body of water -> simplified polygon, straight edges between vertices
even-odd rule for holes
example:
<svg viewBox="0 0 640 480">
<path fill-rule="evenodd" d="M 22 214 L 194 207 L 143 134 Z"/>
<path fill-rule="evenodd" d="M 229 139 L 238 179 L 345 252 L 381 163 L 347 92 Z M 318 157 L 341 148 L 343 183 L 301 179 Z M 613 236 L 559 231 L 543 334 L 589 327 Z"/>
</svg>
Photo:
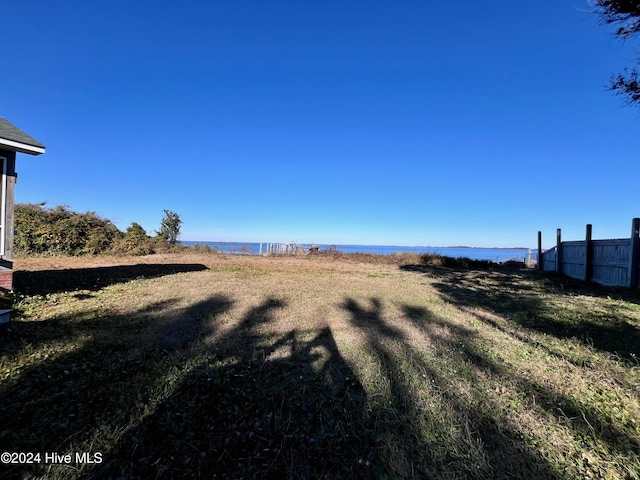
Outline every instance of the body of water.
<svg viewBox="0 0 640 480">
<path fill-rule="evenodd" d="M 516 248 L 512 249 L 498 248 L 452 247 L 393 246 L 363 245 L 334 245 L 338 250 L 345 253 L 363 253 L 389 255 L 395 253 L 433 253 L 455 258 L 462 257 L 478 260 L 501 262 L 508 260 L 516 260 L 521 261 L 525 260 L 529 252 L 528 248 Z M 246 254 L 259 254 L 261 244 L 252 242 L 234 242 L 182 241 L 181 244 L 186 246 L 207 245 L 211 248 L 227 253 Z M 322 244 L 316 244 L 322 251 L 334 246 Z M 531 249 L 531 259 L 535 260 L 537 256 L 537 250 Z M 268 243 L 262 243 L 262 253 L 266 252 Z M 311 244 L 303 244 L 305 248 Z"/>
</svg>

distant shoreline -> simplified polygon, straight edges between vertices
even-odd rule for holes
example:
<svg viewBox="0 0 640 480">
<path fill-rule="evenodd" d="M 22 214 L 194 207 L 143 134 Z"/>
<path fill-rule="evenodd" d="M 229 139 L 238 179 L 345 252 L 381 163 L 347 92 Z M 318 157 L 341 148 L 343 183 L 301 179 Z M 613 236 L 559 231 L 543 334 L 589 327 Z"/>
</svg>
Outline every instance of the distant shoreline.
<svg viewBox="0 0 640 480">
<path fill-rule="evenodd" d="M 419 248 L 455 248 L 476 249 L 480 249 L 503 250 L 527 250 L 529 249 L 534 250 L 534 247 L 524 247 L 520 246 L 512 247 L 484 247 L 462 246 L 456 246 L 438 247 L 429 246 L 425 247 L 416 247 Z"/>
<path fill-rule="evenodd" d="M 498 250 L 537 250 L 537 247 L 525 247 L 521 246 L 507 247 L 485 247 L 458 245 L 450 246 L 418 245 L 393 245 L 371 244 L 341 244 L 329 243 L 307 242 L 263 242 L 241 241 L 228 241 L 196 240 L 181 240 L 177 243 L 189 246 L 197 244 L 203 245 L 206 244 L 227 244 L 242 245 L 274 243 L 285 243 L 305 245 L 334 245 L 339 248 L 340 246 L 355 247 L 369 247 L 392 248 L 403 248 L 420 249 L 424 248 L 433 249 L 475 249 Z"/>
<path fill-rule="evenodd" d="M 526 247 L 514 248 L 498 247 L 494 248 L 480 247 L 443 247 L 384 245 L 316 244 L 289 242 L 242 242 L 188 241 L 180 241 L 181 245 L 192 247 L 198 245 L 226 253 L 257 254 L 263 254 L 275 251 L 280 252 L 288 251 L 290 247 L 307 249 L 312 246 L 317 247 L 321 250 L 334 249 L 344 253 L 358 253 L 380 255 L 389 255 L 405 253 L 424 254 L 428 253 L 455 258 L 467 258 L 475 260 L 484 260 L 496 262 L 503 262 L 509 260 L 536 260 L 538 251 Z"/>
</svg>

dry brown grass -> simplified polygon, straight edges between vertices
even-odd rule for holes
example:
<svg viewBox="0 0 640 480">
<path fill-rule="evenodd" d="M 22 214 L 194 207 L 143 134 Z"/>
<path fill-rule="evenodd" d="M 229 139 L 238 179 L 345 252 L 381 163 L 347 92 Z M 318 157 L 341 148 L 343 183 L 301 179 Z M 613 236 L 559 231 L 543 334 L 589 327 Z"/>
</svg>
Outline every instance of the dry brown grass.
<svg viewBox="0 0 640 480">
<path fill-rule="evenodd" d="M 266 257 L 182 254 L 116 258 L 22 259 L 16 262 L 18 293 L 15 299 L 16 317 L 3 336 L 0 363 L 0 415 L 6 419 L 0 438 L 5 451 L 102 452 L 105 461 L 99 465 L 10 465 L 7 475 L 70 478 L 78 473 L 93 478 L 564 478 L 637 478 L 640 467 L 640 369 L 636 357 L 640 336 L 640 309 L 637 294 L 584 287 L 527 273 L 457 270 L 408 265 L 407 259 L 374 263 L 364 257 Z"/>
</svg>

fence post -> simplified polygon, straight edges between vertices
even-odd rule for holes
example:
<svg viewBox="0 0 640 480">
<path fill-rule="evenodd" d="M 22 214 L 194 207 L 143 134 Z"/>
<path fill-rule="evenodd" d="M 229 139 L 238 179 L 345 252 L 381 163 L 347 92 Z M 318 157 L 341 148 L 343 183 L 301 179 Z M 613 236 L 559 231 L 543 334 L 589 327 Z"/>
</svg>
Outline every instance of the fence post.
<svg viewBox="0 0 640 480">
<path fill-rule="evenodd" d="M 589 282 L 591 280 L 592 272 L 593 255 L 592 240 L 592 224 L 586 224 L 585 250 L 585 257 L 584 280 L 585 282 Z"/>
<path fill-rule="evenodd" d="M 556 254 L 556 271 L 557 273 L 561 273 L 563 272 L 562 263 L 562 249 L 561 234 L 561 230 L 559 227 L 557 230 Z"/>
<path fill-rule="evenodd" d="M 544 270 L 543 263 L 542 240 L 542 232 L 538 230 L 538 252 L 537 267 L 539 271 L 543 271 Z"/>
<path fill-rule="evenodd" d="M 634 218 L 632 222 L 632 229 L 630 241 L 629 264 L 629 283 L 628 287 L 634 288 L 638 286 L 638 265 L 640 253 L 640 218 Z"/>
</svg>

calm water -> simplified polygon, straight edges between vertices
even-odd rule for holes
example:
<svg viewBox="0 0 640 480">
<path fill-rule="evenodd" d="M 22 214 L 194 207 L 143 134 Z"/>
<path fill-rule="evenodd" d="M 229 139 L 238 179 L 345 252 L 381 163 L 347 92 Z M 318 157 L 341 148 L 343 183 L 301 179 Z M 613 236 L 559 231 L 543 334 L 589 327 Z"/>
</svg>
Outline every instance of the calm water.
<svg viewBox="0 0 640 480">
<path fill-rule="evenodd" d="M 478 260 L 486 260 L 500 262 L 513 259 L 522 261 L 527 257 L 528 249 L 473 248 L 459 247 L 426 247 L 359 245 L 336 245 L 338 250 L 345 253 L 360 253 L 381 254 L 385 255 L 408 252 L 415 253 L 434 253 L 455 258 L 460 257 L 465 257 Z M 260 243 L 242 242 L 210 242 L 182 241 L 181 245 L 192 246 L 197 244 L 208 245 L 211 249 L 215 248 L 226 253 L 255 254 L 260 253 Z M 328 249 L 330 245 L 318 244 L 321 250 Z M 533 261 L 536 257 L 537 251 L 532 249 L 531 254 Z M 267 250 L 267 243 L 262 243 L 262 252 Z M 311 246 L 304 243 L 305 247 Z"/>
</svg>

